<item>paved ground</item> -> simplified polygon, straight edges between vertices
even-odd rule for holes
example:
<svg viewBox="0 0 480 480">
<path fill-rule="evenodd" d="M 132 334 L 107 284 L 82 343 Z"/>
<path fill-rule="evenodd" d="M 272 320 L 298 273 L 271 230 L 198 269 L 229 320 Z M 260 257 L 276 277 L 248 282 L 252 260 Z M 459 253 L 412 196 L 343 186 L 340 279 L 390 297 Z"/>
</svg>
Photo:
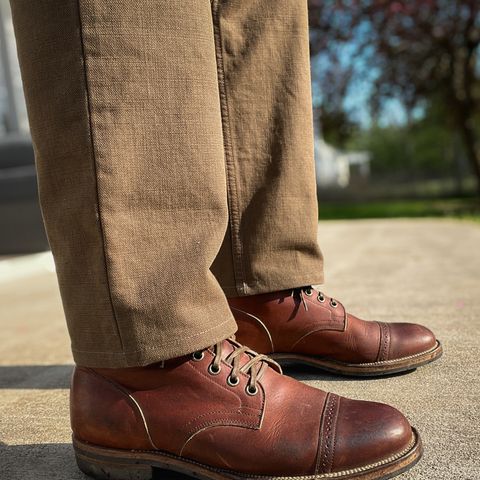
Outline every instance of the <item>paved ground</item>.
<svg viewBox="0 0 480 480">
<path fill-rule="evenodd" d="M 379 380 L 353 380 L 324 375 L 305 368 L 288 369 L 289 373 L 310 384 L 354 397 L 389 402 L 404 411 L 423 436 L 426 449 L 424 460 L 412 471 L 402 476 L 402 480 L 480 480 L 480 372 L 478 366 L 480 322 L 480 225 L 465 222 L 428 220 L 376 221 L 334 222 L 322 223 L 319 230 L 321 243 L 326 257 L 327 291 L 347 304 L 351 311 L 364 316 L 389 321 L 420 321 L 435 330 L 444 343 L 446 353 L 441 361 L 412 373 Z M 67 391 L 72 362 L 54 275 L 48 256 L 0 260 L 0 478 L 7 480 L 86 480 L 75 467 L 70 445 Z M 164 479 L 174 479 L 172 475 L 158 476 Z"/>
</svg>

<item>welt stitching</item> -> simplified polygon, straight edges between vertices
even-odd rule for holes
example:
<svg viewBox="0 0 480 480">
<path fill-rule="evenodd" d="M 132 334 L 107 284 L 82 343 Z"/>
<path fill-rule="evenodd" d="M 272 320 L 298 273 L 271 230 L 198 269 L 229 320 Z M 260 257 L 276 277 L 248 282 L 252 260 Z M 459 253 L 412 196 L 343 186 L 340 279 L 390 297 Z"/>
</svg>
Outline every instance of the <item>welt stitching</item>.
<svg viewBox="0 0 480 480">
<path fill-rule="evenodd" d="M 411 355 L 398 358 L 399 359 L 394 359 L 374 362 L 358 363 L 354 365 L 357 365 L 363 366 L 368 365 L 389 364 L 393 364 L 398 363 L 402 361 L 423 356 L 432 353 L 439 348 L 440 344 L 438 342 L 437 345 L 434 347 L 428 350 Z M 353 364 L 348 364 L 351 365 Z"/>
<path fill-rule="evenodd" d="M 366 472 L 374 468 L 386 465 L 401 458 L 411 454 L 417 443 L 414 435 L 407 448 L 398 453 L 379 461 L 363 466 L 337 472 L 321 474 L 294 476 L 296 477 L 289 476 L 275 477 L 251 474 L 244 474 L 221 468 L 209 467 L 197 461 L 186 458 L 181 459 L 190 464 L 202 467 L 209 471 L 218 472 L 228 474 L 234 474 L 242 478 L 252 480 L 320 480 L 345 478 L 345 475 L 351 475 Z M 175 459 L 179 457 L 174 454 L 163 451 L 155 452 L 149 450 L 135 449 L 131 453 L 140 453 L 153 454 Z"/>
<path fill-rule="evenodd" d="M 231 236 L 234 276 L 237 283 L 236 287 L 238 293 L 245 293 L 245 275 L 243 263 L 243 249 L 240 236 L 240 219 L 238 203 L 238 190 L 236 182 L 234 155 L 234 150 L 232 144 L 232 131 L 227 89 L 225 79 L 225 69 L 223 55 L 222 35 L 221 33 L 219 11 L 219 0 L 212 0 L 212 14 L 215 46 L 217 65 L 217 71 L 223 131 L 223 138 L 226 169 L 229 215 L 231 231 Z"/>
<path fill-rule="evenodd" d="M 98 186 L 98 173 L 94 133 L 91 103 L 91 93 L 89 85 L 89 81 L 88 64 L 85 49 L 84 29 L 82 19 L 80 0 L 77 0 L 77 5 L 81 51 L 84 77 L 87 108 L 88 117 L 90 145 L 93 163 L 95 181 L 96 203 L 96 207 L 98 218 L 98 222 L 100 233 L 102 240 L 102 247 L 103 259 L 107 288 L 113 317 L 120 344 L 122 351 L 124 350 L 124 343 L 121 334 L 111 291 L 111 283 L 106 252 L 106 238 L 103 223 L 100 202 L 100 198 Z"/>
</svg>

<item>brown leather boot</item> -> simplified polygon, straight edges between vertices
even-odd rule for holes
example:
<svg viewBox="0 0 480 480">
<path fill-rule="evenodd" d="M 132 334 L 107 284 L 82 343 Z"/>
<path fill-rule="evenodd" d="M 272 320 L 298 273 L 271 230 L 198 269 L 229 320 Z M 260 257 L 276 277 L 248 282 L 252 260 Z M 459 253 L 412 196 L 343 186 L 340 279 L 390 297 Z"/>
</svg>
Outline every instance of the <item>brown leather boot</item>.
<svg viewBox="0 0 480 480">
<path fill-rule="evenodd" d="M 414 465 L 420 458 L 422 451 L 420 439 L 403 415 L 393 408 L 383 404 L 352 400 L 318 390 L 282 375 L 279 365 L 263 355 L 259 355 L 231 340 L 226 340 L 210 348 L 192 355 L 143 368 L 117 369 L 93 369 L 78 367 L 74 373 L 71 394 L 71 414 L 74 446 L 78 465 L 83 472 L 97 479 L 136 480 L 151 480 L 153 468 L 168 469 L 208 480 L 241 479 L 273 480 L 356 479 L 369 480 L 390 478 Z"/>
<path fill-rule="evenodd" d="M 230 298 L 229 303 L 239 328 L 236 337 L 242 343 L 247 344 L 257 352 L 268 354 L 277 361 L 297 361 L 312 365 L 337 374 L 368 376 L 382 375 L 415 369 L 440 357 L 442 353 L 442 347 L 431 331 L 420 325 L 405 323 L 385 323 L 361 320 L 347 313 L 341 303 L 308 286 L 291 290 L 244 297 Z"/>
</svg>

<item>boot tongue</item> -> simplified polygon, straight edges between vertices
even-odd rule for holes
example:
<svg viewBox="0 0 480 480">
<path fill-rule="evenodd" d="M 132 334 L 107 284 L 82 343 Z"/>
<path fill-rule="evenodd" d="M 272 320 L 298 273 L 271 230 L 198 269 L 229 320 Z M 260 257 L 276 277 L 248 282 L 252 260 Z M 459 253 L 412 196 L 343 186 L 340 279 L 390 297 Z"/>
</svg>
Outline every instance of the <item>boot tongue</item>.
<svg viewBox="0 0 480 480">
<path fill-rule="evenodd" d="M 239 344 L 235 341 L 234 337 L 227 339 L 222 342 L 222 360 L 225 360 L 228 356 L 229 355 L 238 348 L 239 348 Z M 240 358 L 240 363 L 242 366 L 249 361 L 251 357 L 247 354 L 243 353 Z"/>
</svg>

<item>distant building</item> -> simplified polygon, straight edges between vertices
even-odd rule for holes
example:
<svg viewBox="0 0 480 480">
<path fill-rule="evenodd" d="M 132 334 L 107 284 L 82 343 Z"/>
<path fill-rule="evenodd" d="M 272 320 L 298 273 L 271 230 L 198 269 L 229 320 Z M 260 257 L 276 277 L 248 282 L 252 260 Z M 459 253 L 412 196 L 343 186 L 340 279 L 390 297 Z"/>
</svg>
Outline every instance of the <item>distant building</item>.
<svg viewBox="0 0 480 480">
<path fill-rule="evenodd" d="M 326 143 L 322 135 L 319 122 L 315 123 L 315 138 L 314 149 L 316 168 L 316 179 L 318 188 L 345 188 L 349 186 L 353 178 L 367 179 L 370 174 L 370 163 L 371 157 L 369 152 L 344 152 Z"/>
<path fill-rule="evenodd" d="M 12 20 L 8 0 L 0 0 L 0 142 L 4 148 L 1 152 L 4 158 L 0 159 L 0 163 L 10 162 L 8 153 L 10 149 L 29 142 L 29 128 L 19 68 L 17 59 Z M 326 143 L 322 136 L 318 120 L 315 125 L 315 147 L 316 177 L 318 188 L 344 188 L 350 185 L 354 179 L 365 179 L 369 177 L 370 171 L 370 154 L 366 152 L 344 152 Z M 28 154 L 27 161 L 33 163 Z M 16 157 L 12 153 L 12 158 Z"/>
<path fill-rule="evenodd" d="M 0 0 L 0 135 L 29 135 L 29 130 L 28 121 L 18 61 L 9 1 L 7 0 Z"/>
</svg>

